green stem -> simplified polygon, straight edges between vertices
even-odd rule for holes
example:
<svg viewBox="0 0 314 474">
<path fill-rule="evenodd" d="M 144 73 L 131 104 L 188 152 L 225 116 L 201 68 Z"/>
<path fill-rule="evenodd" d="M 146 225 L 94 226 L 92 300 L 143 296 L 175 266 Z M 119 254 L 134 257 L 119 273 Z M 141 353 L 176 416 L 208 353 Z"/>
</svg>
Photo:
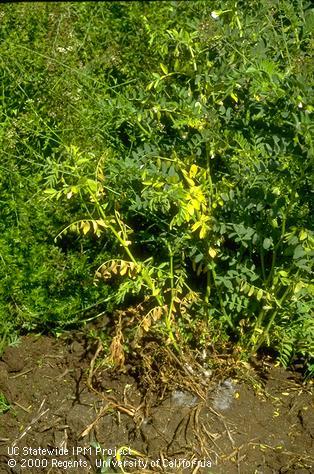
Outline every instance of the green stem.
<svg viewBox="0 0 314 474">
<path fill-rule="evenodd" d="M 275 246 L 273 251 L 272 258 L 271 269 L 265 284 L 267 288 L 268 287 L 271 286 L 271 285 L 273 278 L 276 260 L 277 256 L 277 252 L 284 238 L 284 237 L 286 230 L 286 222 L 288 213 L 289 213 L 292 206 L 292 200 L 288 205 L 286 213 L 283 216 L 281 230 L 281 234 L 279 239 Z"/>
<path fill-rule="evenodd" d="M 261 249 L 260 258 L 261 262 L 262 276 L 265 283 L 266 277 L 265 268 L 264 251 L 262 245 L 261 244 Z"/>
<path fill-rule="evenodd" d="M 209 204 L 210 206 L 213 199 L 214 190 L 213 192 L 213 184 L 211 174 L 210 155 L 210 151 L 208 148 L 208 146 L 210 145 L 206 144 L 206 149 L 207 167 L 208 175 L 209 193 Z"/>
<path fill-rule="evenodd" d="M 173 258 L 173 254 L 169 246 L 170 258 L 170 270 L 171 292 L 171 299 L 168 313 L 166 319 L 166 326 L 169 337 L 175 349 L 180 353 L 180 350 L 175 339 L 172 329 L 171 324 L 171 318 L 173 310 L 174 298 L 174 294 L 175 290 L 174 285 Z M 163 306 L 164 301 L 150 276 L 145 268 L 142 268 L 142 274 L 143 278 L 146 283 L 152 294 L 156 299 L 159 306 Z M 117 240 L 122 246 L 132 262 L 138 265 L 137 261 L 123 239 L 112 225 L 109 222 L 107 225 L 109 230 L 111 231 Z M 95 196 L 93 196 L 98 209 L 101 216 L 106 223 L 107 217 Z M 115 218 L 118 223 L 121 230 L 121 222 L 119 222 L 119 218 L 116 214 Z"/>
<path fill-rule="evenodd" d="M 209 299 L 211 292 L 211 277 L 209 269 L 207 271 L 207 279 L 206 288 L 205 299 L 205 303 L 209 304 Z"/>
<path fill-rule="evenodd" d="M 171 297 L 168 312 L 166 318 L 166 326 L 168 334 L 177 352 L 181 352 L 177 344 L 172 330 L 171 321 L 173 311 L 174 303 L 175 292 L 174 281 L 174 276 L 173 257 L 173 253 L 171 248 L 169 244 L 168 246 L 169 254 L 170 276 Z"/>
<path fill-rule="evenodd" d="M 220 290 L 218 287 L 216 280 L 216 276 L 217 276 L 214 268 L 212 268 L 212 273 L 213 281 L 217 291 L 218 298 L 220 305 L 221 310 L 225 318 L 231 329 L 234 329 L 234 326 L 232 321 L 230 317 L 227 313 L 223 304 L 223 302 Z"/>
<path fill-rule="evenodd" d="M 269 331 L 272 326 L 276 316 L 278 312 L 278 308 L 276 308 L 268 322 L 268 323 L 263 333 L 255 345 L 252 352 L 256 352 L 261 346 L 263 344 L 269 333 Z M 287 297 L 291 288 L 289 287 L 288 286 L 282 297 L 280 300 L 280 307 Z"/>
<path fill-rule="evenodd" d="M 290 292 L 291 288 L 289 285 L 284 292 L 278 303 L 279 303 L 277 308 L 275 309 L 268 322 L 265 329 L 257 342 L 253 345 L 252 350 L 251 352 L 254 353 L 259 349 L 265 340 L 274 322 L 275 318 L 277 315 L 279 309 L 287 298 Z M 262 310 L 257 320 L 254 328 L 254 332 L 256 332 L 256 328 L 257 329 L 261 328 L 262 322 L 264 318 L 265 310 Z M 295 276 L 297 278 L 299 272 L 298 270 Z"/>
</svg>

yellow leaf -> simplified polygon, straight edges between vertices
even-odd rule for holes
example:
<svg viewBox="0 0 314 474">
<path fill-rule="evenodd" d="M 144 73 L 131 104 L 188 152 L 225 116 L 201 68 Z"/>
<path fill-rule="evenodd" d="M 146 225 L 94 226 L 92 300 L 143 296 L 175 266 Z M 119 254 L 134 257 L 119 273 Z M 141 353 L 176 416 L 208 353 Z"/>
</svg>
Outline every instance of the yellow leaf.
<svg viewBox="0 0 314 474">
<path fill-rule="evenodd" d="M 128 263 L 124 261 L 121 261 L 120 271 L 120 275 L 122 276 L 126 274 L 128 269 Z"/>
<path fill-rule="evenodd" d="M 214 248 L 210 247 L 208 251 L 209 254 L 211 258 L 215 258 L 217 254 L 217 252 Z"/>
<path fill-rule="evenodd" d="M 177 222 L 180 226 L 181 223 L 182 225 L 183 219 L 184 218 L 186 222 L 190 222 L 191 221 L 191 217 L 192 217 L 187 211 L 182 209 L 181 218 L 178 216 L 179 217 L 177 221 Z"/>
<path fill-rule="evenodd" d="M 134 270 L 136 266 L 134 262 L 129 262 L 129 267 L 130 271 L 134 271 Z"/>
<path fill-rule="evenodd" d="M 207 233 L 207 226 L 204 224 L 202 224 L 199 235 L 200 239 L 206 238 L 205 237 Z"/>
<path fill-rule="evenodd" d="M 117 262 L 116 264 L 116 262 L 112 262 L 111 266 L 110 267 L 110 271 L 115 274 L 119 273 L 118 272 Z"/>
<path fill-rule="evenodd" d="M 235 94 L 233 91 L 230 95 L 233 100 L 237 103 L 238 102 L 238 98 L 236 94 Z"/>
<path fill-rule="evenodd" d="M 298 293 L 302 288 L 306 286 L 306 284 L 304 282 L 300 281 L 295 285 L 293 292 L 294 290 L 294 293 Z"/>
<path fill-rule="evenodd" d="M 125 456 L 129 455 L 130 456 L 134 456 L 145 457 L 144 454 L 141 453 L 133 449 L 132 449 L 128 446 L 121 446 L 117 451 L 116 457 L 117 461 L 122 461 L 122 457 Z"/>
<path fill-rule="evenodd" d="M 202 224 L 202 223 L 201 221 L 197 221 L 197 222 L 193 224 L 192 229 L 193 232 L 197 230 Z"/>
<path fill-rule="evenodd" d="M 192 187 L 193 186 L 195 186 L 195 182 L 190 178 L 185 170 L 182 170 L 182 172 L 184 176 L 184 177 L 189 185 Z"/>
<path fill-rule="evenodd" d="M 158 189 L 159 188 L 163 187 L 164 186 L 164 182 L 158 181 L 152 184 L 153 187 Z"/>
<path fill-rule="evenodd" d="M 88 222 L 84 222 L 82 226 L 83 234 L 85 235 L 89 232 L 90 228 L 90 223 Z"/>
<path fill-rule="evenodd" d="M 200 202 L 196 199 L 192 199 L 192 201 L 191 201 L 193 206 L 196 210 L 200 210 Z"/>
<path fill-rule="evenodd" d="M 97 225 L 105 228 L 107 227 L 107 225 L 103 219 L 99 219 L 97 221 L 96 219 L 96 223 L 99 224 Z"/>
<path fill-rule="evenodd" d="M 185 176 L 187 182 L 191 187 L 195 185 L 195 183 L 192 179 L 187 176 Z"/>
<path fill-rule="evenodd" d="M 187 210 L 188 212 L 191 216 L 194 215 L 195 208 L 194 207 L 192 203 L 188 203 L 187 206 Z"/>
<path fill-rule="evenodd" d="M 191 165 L 193 166 L 191 166 L 189 174 L 190 178 L 194 178 L 196 176 L 198 169 L 197 165 L 193 164 Z"/>
<path fill-rule="evenodd" d="M 100 168 L 98 168 L 97 171 L 97 179 L 100 181 L 104 181 L 105 176 L 104 175 L 103 170 Z"/>
</svg>

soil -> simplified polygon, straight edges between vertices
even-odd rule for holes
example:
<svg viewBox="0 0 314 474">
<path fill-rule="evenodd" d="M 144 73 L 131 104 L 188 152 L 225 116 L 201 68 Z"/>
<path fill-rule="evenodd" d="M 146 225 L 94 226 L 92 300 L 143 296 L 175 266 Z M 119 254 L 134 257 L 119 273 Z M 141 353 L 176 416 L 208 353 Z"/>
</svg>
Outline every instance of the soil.
<svg viewBox="0 0 314 474">
<path fill-rule="evenodd" d="M 297 372 L 290 372 L 264 361 L 255 367 L 243 365 L 242 376 L 236 371 L 218 371 L 218 375 L 205 368 L 197 373 L 188 364 L 184 365 L 187 381 L 192 373 L 191 383 L 184 384 L 174 370 L 176 358 L 172 363 L 172 372 L 169 378 L 162 366 L 157 379 L 165 382 L 163 390 L 149 389 L 149 378 L 131 365 L 119 371 L 101 364 L 101 346 L 90 342 L 81 332 L 67 337 L 59 338 L 28 336 L 22 338 L 18 346 L 7 348 L 0 360 L 0 391 L 9 403 L 7 409 L 0 403 L 4 412 L 0 415 L 0 473 L 79 473 L 150 472 L 181 473 L 241 473 L 245 474 L 292 473 L 314 473 L 314 421 L 312 384 L 304 385 Z"/>
</svg>

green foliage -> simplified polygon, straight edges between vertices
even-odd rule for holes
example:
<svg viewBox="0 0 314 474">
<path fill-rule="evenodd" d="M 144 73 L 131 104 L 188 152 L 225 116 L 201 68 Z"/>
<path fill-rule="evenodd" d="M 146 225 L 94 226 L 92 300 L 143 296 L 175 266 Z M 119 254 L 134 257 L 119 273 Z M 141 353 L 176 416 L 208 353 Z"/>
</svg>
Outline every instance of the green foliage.
<svg viewBox="0 0 314 474">
<path fill-rule="evenodd" d="M 5 413 L 11 409 L 11 407 L 5 396 L 1 391 L 0 394 L 0 415 Z"/>
<path fill-rule="evenodd" d="M 1 264 L 5 275 L 0 291 L 3 308 L 0 324 L 7 333 L 16 329 L 59 328 L 79 319 L 92 307 L 92 313 L 126 304 L 128 294 L 149 302 L 150 308 L 141 325 L 142 331 L 159 330 L 176 345 L 181 339 L 194 346 L 206 345 L 210 341 L 231 339 L 248 354 L 269 346 L 276 351 L 284 366 L 300 356 L 311 372 L 313 353 L 313 286 L 311 279 L 313 248 L 311 178 L 313 174 L 313 10 L 310 3 L 298 1 L 229 2 L 156 2 L 73 4 L 20 4 L 1 7 L 3 43 L 1 49 L 2 101 L 0 105 L 2 124 L 1 198 L 3 202 L 0 245 Z"/>
</svg>

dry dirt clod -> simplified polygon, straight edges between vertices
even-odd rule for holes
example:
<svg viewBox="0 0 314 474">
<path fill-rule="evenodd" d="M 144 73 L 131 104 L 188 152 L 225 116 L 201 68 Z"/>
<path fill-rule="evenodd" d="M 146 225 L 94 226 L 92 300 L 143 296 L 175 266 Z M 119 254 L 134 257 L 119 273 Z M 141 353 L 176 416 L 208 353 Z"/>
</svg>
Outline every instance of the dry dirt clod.
<svg viewBox="0 0 314 474">
<path fill-rule="evenodd" d="M 9 372 L 17 372 L 22 371 L 25 365 L 25 360 L 20 351 L 19 352 L 19 347 L 8 347 L 2 356 L 2 360 L 6 363 Z"/>
<path fill-rule="evenodd" d="M 12 393 L 9 386 L 9 378 L 6 364 L 2 362 L 0 362 L 0 390 L 7 400 L 11 400 L 12 398 Z"/>
</svg>

